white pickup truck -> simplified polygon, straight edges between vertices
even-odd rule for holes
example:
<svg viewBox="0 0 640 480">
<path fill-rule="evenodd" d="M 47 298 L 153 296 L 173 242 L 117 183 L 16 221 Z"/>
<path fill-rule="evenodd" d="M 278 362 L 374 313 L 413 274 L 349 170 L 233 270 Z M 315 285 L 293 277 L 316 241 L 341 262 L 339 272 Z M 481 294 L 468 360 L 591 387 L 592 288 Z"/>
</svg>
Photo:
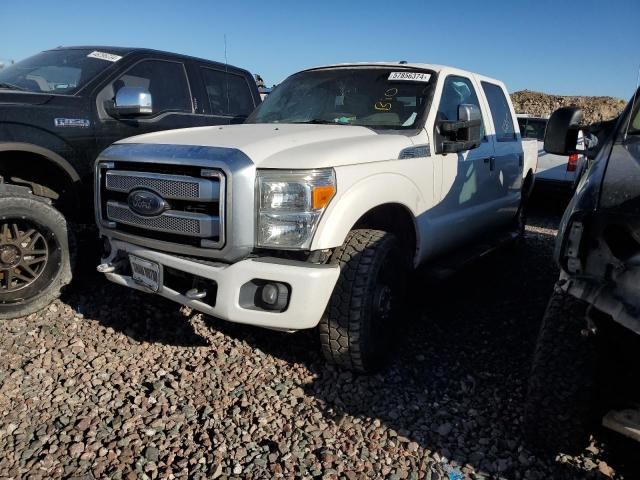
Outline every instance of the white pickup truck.
<svg viewBox="0 0 640 480">
<path fill-rule="evenodd" d="M 538 147 L 538 161 L 535 171 L 536 183 L 539 188 L 573 193 L 588 165 L 587 155 L 584 151 L 584 140 L 582 131 L 579 132 L 576 151 L 567 157 L 548 153 L 544 149 L 543 141 L 548 119 L 524 114 L 517 114 L 520 131 L 523 139 L 536 139 Z"/>
<path fill-rule="evenodd" d="M 513 108 L 504 85 L 497 80 L 450 67 L 401 63 L 358 63 L 312 68 L 288 77 L 242 125 L 194 128 L 142 135 L 117 142 L 102 153 L 96 163 L 96 217 L 106 248 L 99 270 L 115 283 L 159 295 L 224 320 L 289 331 L 318 327 L 322 347 L 328 361 L 356 371 L 369 371 L 379 366 L 389 350 L 410 270 L 426 262 L 436 264 L 451 255 L 458 260 L 485 252 L 496 238 L 512 238 L 524 232 L 524 203 L 533 184 L 537 148 L 534 142 L 524 150 Z"/>
</svg>

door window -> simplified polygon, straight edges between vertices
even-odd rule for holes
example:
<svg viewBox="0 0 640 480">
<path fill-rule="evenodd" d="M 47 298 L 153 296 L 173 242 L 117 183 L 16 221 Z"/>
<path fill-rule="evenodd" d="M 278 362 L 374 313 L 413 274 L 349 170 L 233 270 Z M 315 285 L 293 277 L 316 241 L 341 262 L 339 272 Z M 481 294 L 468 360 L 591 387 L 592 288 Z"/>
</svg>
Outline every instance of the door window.
<svg viewBox="0 0 640 480">
<path fill-rule="evenodd" d="M 254 110 L 254 103 L 250 88 L 245 78 L 242 76 L 209 68 L 202 67 L 201 69 L 204 83 L 209 101 L 212 115 L 247 116 Z"/>
<path fill-rule="evenodd" d="M 462 104 L 473 104 L 481 111 L 477 95 L 474 86 L 468 78 L 457 76 L 448 76 L 445 81 L 439 107 L 437 114 L 437 120 L 455 121 L 458 120 L 458 107 Z M 481 130 L 481 135 L 484 139 L 484 121 L 481 114 L 482 125 Z"/>
<path fill-rule="evenodd" d="M 516 136 L 511 111 L 508 103 L 502 88 L 497 85 L 486 82 L 482 82 L 482 87 L 487 98 L 493 120 L 495 133 L 497 142 L 506 141 L 511 141 L 516 140 Z"/>
<path fill-rule="evenodd" d="M 144 60 L 134 66 L 112 83 L 114 96 L 121 87 L 142 87 L 152 95 L 153 111 L 157 113 L 168 111 L 192 112 L 191 98 L 185 70 L 183 64 L 171 61 L 155 60 Z"/>
</svg>

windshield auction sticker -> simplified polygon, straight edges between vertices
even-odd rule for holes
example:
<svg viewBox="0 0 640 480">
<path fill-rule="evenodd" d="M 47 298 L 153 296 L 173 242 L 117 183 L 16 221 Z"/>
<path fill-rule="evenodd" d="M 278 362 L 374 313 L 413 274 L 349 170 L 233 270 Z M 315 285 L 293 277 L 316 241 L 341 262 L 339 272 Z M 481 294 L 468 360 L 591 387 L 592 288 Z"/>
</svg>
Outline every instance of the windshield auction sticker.
<svg viewBox="0 0 640 480">
<path fill-rule="evenodd" d="M 391 72 L 387 80 L 392 81 L 408 81 L 428 83 L 431 77 L 431 74 L 426 73 L 403 71 L 405 72 Z"/>
<path fill-rule="evenodd" d="M 96 51 L 94 51 L 87 55 L 88 58 L 94 58 L 104 60 L 111 62 L 116 62 L 122 58 L 122 57 L 117 55 L 104 52 Z"/>
</svg>

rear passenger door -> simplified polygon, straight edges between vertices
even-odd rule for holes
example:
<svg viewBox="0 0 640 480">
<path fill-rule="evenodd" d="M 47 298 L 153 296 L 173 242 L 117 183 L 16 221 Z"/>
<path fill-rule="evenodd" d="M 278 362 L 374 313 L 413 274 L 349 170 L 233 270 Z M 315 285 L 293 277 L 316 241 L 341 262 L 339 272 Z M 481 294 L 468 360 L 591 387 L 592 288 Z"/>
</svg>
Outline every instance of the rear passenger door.
<svg viewBox="0 0 640 480">
<path fill-rule="evenodd" d="M 220 123 L 242 123 L 254 109 L 256 105 L 247 78 L 243 75 L 203 65 L 199 65 L 198 72 L 204 93 L 203 98 L 202 113 L 213 118 L 219 119 Z"/>
<path fill-rule="evenodd" d="M 514 217 L 519 206 L 522 182 L 522 173 L 524 158 L 521 142 L 514 125 L 514 115 L 502 86 L 484 80 L 480 82 L 489 108 L 493 129 L 492 141 L 494 152 L 494 158 L 491 170 L 490 195 L 496 200 L 492 206 L 494 218 L 500 223 L 506 223 Z"/>
</svg>

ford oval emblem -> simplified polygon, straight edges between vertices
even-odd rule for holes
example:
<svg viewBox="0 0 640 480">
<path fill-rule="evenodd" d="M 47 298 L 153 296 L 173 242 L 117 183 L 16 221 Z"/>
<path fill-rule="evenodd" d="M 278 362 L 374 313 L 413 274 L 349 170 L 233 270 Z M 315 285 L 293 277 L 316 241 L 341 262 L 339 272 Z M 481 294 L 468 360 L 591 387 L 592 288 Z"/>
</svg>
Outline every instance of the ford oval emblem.
<svg viewBox="0 0 640 480">
<path fill-rule="evenodd" d="M 153 192 L 146 190 L 134 190 L 129 193 L 127 200 L 130 209 L 135 213 L 144 216 L 156 216 L 160 214 L 168 208 L 167 202 L 161 197 Z"/>
</svg>

